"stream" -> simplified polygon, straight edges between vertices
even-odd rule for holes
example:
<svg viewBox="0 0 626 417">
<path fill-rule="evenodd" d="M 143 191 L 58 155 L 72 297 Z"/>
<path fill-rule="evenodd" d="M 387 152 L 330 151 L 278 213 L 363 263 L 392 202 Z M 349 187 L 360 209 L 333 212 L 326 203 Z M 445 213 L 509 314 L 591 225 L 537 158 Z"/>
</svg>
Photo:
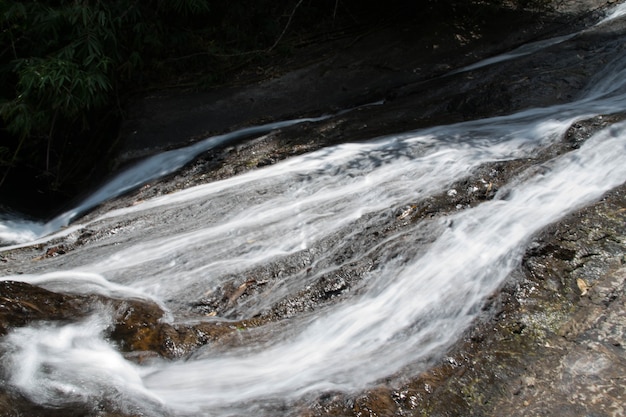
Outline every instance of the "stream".
<svg viewBox="0 0 626 417">
<path fill-rule="evenodd" d="M 110 211 L 86 221 L 77 215 L 134 187 L 174 171 L 211 147 L 242 135 L 258 137 L 284 125 L 315 122 L 329 116 L 284 122 L 208 139 L 192 148 L 161 154 L 120 175 L 68 213 L 45 224 L 14 219 L 0 222 L 0 239 L 13 243 L 0 249 L 5 254 L 30 245 L 61 241 L 76 242 L 87 232 L 103 236 L 60 256 L 33 263 L 18 274 L 4 273 L 0 280 L 23 281 L 54 291 L 153 301 L 167 312 L 164 320 L 173 323 L 244 319 L 264 316 L 314 287 L 321 278 L 334 277 L 337 286 L 330 302 L 301 309 L 282 307 L 281 319 L 243 332 L 251 334 L 227 349 L 208 345 L 175 360 L 153 358 L 140 364 L 127 359 L 105 335 L 114 313 L 103 306 L 87 319 L 73 323 L 41 323 L 15 329 L 0 340 L 4 383 L 34 402 L 47 407 L 64 407 L 75 403 L 96 404 L 104 398 L 123 412 L 170 416 L 270 415 L 309 396 L 332 391 L 352 392 L 370 387 L 388 376 L 420 372 L 439 359 L 479 315 L 487 296 L 498 290 L 518 263 L 534 234 L 575 210 L 593 202 L 626 181 L 626 122 L 611 123 L 571 150 L 527 166 L 500 186 L 493 196 L 473 204 L 456 204 L 436 215 L 416 218 L 417 208 L 429 199 L 484 194 L 491 190 L 494 173 L 484 168 L 512 161 L 528 161 L 562 141 L 568 129 L 577 121 L 626 111 L 626 55 L 615 55 L 570 102 L 549 107 L 527 109 L 513 114 L 407 132 L 324 148 L 229 178 L 197 186 Z M 233 297 L 225 308 L 190 308 L 224 289 L 230 281 L 242 286 L 253 279 L 255 290 Z M 542 42 L 454 72 L 471 71 L 547 48 L 558 48 L 577 33 Z M 599 23 L 599 27 L 621 18 L 626 10 L 622 4 Z M 351 267 L 359 270 L 357 279 L 342 285 L 343 276 Z M 381 227 L 402 222 L 402 227 Z"/>
</svg>

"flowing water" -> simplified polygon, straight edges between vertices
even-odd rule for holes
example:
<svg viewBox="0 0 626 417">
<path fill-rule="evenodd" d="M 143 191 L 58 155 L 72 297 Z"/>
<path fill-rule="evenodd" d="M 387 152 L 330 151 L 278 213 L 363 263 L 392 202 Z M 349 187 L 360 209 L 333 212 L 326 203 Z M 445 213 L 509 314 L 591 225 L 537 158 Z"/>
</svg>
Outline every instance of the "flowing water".
<svg viewBox="0 0 626 417">
<path fill-rule="evenodd" d="M 253 317 L 309 287 L 323 275 L 341 274 L 341 266 L 361 261 L 376 252 L 378 261 L 364 272 L 359 282 L 336 301 L 260 329 L 267 334 L 230 349 L 202 349 L 186 359 L 153 361 L 140 365 L 127 361 L 103 335 L 113 313 L 105 309 L 81 323 L 38 325 L 14 330 L 2 340 L 6 383 L 37 403 L 54 406 L 107 398 L 126 410 L 142 410 L 148 415 L 258 415 L 270 404 L 289 404 L 305 396 L 330 390 L 359 390 L 404 369 L 422 369 L 443 353 L 475 319 L 485 298 L 500 286 L 519 261 L 527 243 L 541 229 L 626 181 L 626 122 L 616 123 L 598 132 L 578 148 L 528 169 L 500 188 L 494 199 L 476 205 L 456 207 L 447 213 L 412 223 L 380 239 L 353 244 L 370 229 L 398 218 L 398 211 L 437 195 L 458 193 L 455 185 L 489 163 L 525 159 L 559 141 L 573 122 L 598 115 L 626 111 L 626 56 L 616 56 L 570 103 L 528 110 L 506 116 L 443 126 L 323 149 L 228 179 L 198 186 L 107 213 L 84 224 L 74 224 L 48 237 L 26 223 L 4 222 L 4 238 L 74 239 L 84 230 L 111 230 L 107 237 L 34 267 L 31 273 L 5 276 L 0 279 L 27 281 L 53 290 L 154 300 L 170 312 L 166 320 L 217 320 L 181 312 L 180 306 L 196 302 L 200 294 L 212 292 L 234 277 L 244 277 L 269 265 L 299 264 L 302 268 L 282 268 L 269 286 L 236 307 L 235 318 Z M 343 263 L 338 263 L 336 254 L 350 248 Z M 620 18 L 622 9 L 617 9 L 612 18 Z M 462 192 L 485 192 L 477 187 Z"/>
</svg>

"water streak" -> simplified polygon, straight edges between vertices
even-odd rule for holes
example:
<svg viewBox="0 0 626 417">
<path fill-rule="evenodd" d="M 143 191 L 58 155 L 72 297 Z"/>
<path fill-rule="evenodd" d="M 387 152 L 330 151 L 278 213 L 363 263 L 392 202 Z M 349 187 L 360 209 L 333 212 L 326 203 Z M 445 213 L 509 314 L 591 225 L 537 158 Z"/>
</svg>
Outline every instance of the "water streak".
<svg viewBox="0 0 626 417">
<path fill-rule="evenodd" d="M 427 357 L 439 348 L 448 344 L 474 317 L 475 307 L 499 285 L 518 259 L 522 245 L 532 234 L 570 210 L 600 196 L 603 192 L 626 181 L 626 124 L 621 124 L 596 136 L 579 151 L 554 161 L 546 174 L 518 185 L 506 199 L 498 199 L 446 219 L 452 226 L 447 228 L 425 255 L 400 269 L 384 268 L 373 279 L 385 280 L 385 291 L 368 294 L 318 319 L 293 341 L 270 348 L 257 355 L 247 356 L 241 352 L 231 352 L 226 355 L 187 363 L 160 365 L 146 381 L 146 385 L 169 404 L 177 407 L 231 405 L 257 397 L 298 395 L 311 390 L 361 388 L 367 383 L 394 372 L 409 361 Z"/>
<path fill-rule="evenodd" d="M 260 135 L 285 127 L 306 122 L 313 122 L 322 120 L 330 116 L 322 116 L 314 118 L 304 118 L 277 122 L 245 128 L 228 133 L 207 138 L 187 147 L 167 151 L 147 158 L 117 174 L 76 206 L 45 223 L 13 218 L 4 219 L 0 224 L 0 243 L 5 242 L 15 243 L 32 241 L 56 231 L 60 228 L 66 226 L 80 215 L 104 202 L 119 196 L 155 179 L 161 178 L 178 170 L 202 153 L 222 145 L 251 136 Z"/>
</svg>

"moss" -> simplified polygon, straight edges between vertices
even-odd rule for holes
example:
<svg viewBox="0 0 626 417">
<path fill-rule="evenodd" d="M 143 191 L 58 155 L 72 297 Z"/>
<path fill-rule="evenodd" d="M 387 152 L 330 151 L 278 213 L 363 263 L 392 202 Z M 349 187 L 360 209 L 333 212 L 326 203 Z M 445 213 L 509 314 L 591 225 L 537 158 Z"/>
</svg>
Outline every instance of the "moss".
<svg viewBox="0 0 626 417">
<path fill-rule="evenodd" d="M 542 344 L 548 337 L 559 333 L 559 329 L 567 322 L 573 311 L 573 306 L 567 302 L 562 304 L 551 302 L 544 302 L 535 307 L 535 311 L 525 315 L 522 319 L 525 326 L 519 337 L 530 338 L 537 344 Z"/>
</svg>

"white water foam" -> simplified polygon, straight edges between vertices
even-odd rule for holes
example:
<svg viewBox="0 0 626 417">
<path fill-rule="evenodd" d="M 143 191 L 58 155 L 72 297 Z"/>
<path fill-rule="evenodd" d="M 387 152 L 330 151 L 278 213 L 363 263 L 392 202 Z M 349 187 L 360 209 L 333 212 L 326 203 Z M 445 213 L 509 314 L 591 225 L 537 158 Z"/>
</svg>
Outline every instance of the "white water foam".
<svg viewBox="0 0 626 417">
<path fill-rule="evenodd" d="M 596 199 L 604 192 L 626 181 L 626 123 L 620 123 L 598 133 L 577 150 L 544 164 L 542 172 L 501 191 L 494 200 L 449 216 L 440 221 L 440 235 L 421 257 L 390 263 L 371 274 L 369 290 L 322 314 L 304 327 L 292 329 L 275 343 L 263 347 L 234 349 L 226 353 L 212 353 L 180 362 L 160 362 L 147 367 L 138 367 L 124 362 L 108 343 L 98 337 L 103 327 L 98 321 L 60 327 L 40 326 L 16 330 L 4 342 L 11 353 L 6 366 L 13 370 L 9 382 L 34 400 L 49 404 L 63 403 L 65 397 L 89 399 L 104 392 L 131 392 L 135 401 L 145 401 L 147 407 L 155 407 L 155 398 L 175 413 L 201 415 L 228 414 L 256 401 L 289 400 L 313 391 L 359 389 L 412 363 L 426 361 L 454 340 L 475 316 L 482 300 L 498 286 L 516 264 L 527 240 L 540 229 L 578 207 Z M 99 356 L 105 362 L 91 363 Z"/>
</svg>

